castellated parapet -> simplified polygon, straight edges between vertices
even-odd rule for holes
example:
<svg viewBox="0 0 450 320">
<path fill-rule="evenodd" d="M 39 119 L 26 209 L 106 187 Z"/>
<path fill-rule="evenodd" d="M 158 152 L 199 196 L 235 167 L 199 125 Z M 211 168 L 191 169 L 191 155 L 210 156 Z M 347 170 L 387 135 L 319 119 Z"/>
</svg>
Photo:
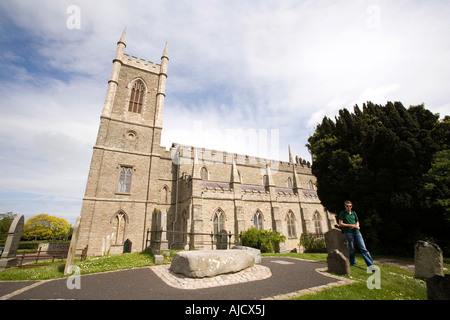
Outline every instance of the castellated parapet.
<svg viewBox="0 0 450 320">
<path fill-rule="evenodd" d="M 144 71 L 149 72 L 156 74 L 160 74 L 161 70 L 161 64 L 155 64 L 151 61 L 147 61 L 144 59 L 139 59 L 135 56 L 130 57 L 128 54 L 123 54 L 121 61 L 124 65 L 127 65 Z"/>
<path fill-rule="evenodd" d="M 321 204 L 315 189 L 315 178 L 312 174 L 309 163 L 296 156 L 294 161 L 290 151 L 288 162 L 176 144 L 167 149 L 160 144 L 168 60 L 167 42 L 161 58 L 161 64 L 156 64 L 124 53 L 126 38 L 126 29 L 118 42 L 101 118 L 96 144 L 94 148 L 82 207 L 78 248 L 88 247 L 88 255 L 96 255 L 122 253 L 127 240 L 131 241 L 133 252 L 148 249 L 151 236 L 149 232 L 157 220 L 161 229 L 177 232 L 165 235 L 165 244 L 171 249 L 211 249 L 216 243 L 211 244 L 210 235 L 225 231 L 231 235 L 231 242 L 238 242 L 239 238 L 235 236 L 251 227 L 278 231 L 288 239 L 281 246 L 282 251 L 299 250 L 299 236 L 306 231 L 321 235 L 335 224 L 334 216 L 327 212 Z"/>
</svg>

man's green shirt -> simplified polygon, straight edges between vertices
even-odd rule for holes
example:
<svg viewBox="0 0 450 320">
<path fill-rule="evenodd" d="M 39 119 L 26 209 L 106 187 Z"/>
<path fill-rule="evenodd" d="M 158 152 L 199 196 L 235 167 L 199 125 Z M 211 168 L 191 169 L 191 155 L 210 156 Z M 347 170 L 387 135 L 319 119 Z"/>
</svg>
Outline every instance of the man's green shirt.
<svg viewBox="0 0 450 320">
<path fill-rule="evenodd" d="M 338 218 L 338 223 L 341 219 L 342 220 L 344 224 L 356 225 L 357 221 L 358 223 L 358 218 L 356 212 L 352 211 L 351 210 L 351 214 L 349 213 L 345 210 L 344 210 L 340 212 Z M 343 229 L 344 233 L 359 233 L 361 232 L 357 229 L 349 227 L 344 227 Z"/>
</svg>

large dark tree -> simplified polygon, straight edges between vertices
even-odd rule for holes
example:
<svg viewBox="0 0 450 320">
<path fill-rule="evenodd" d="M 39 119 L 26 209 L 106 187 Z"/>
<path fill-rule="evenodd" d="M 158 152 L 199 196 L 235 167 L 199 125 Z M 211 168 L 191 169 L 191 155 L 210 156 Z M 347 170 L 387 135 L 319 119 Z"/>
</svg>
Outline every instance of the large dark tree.
<svg viewBox="0 0 450 320">
<path fill-rule="evenodd" d="M 399 102 L 388 102 L 385 106 L 368 103 L 364 104 L 362 110 L 356 105 L 352 114 L 346 109 L 340 110 L 334 121 L 326 117 L 317 126 L 315 133 L 308 140 L 308 147 L 313 157 L 312 173 L 317 177 L 317 189 L 319 197 L 327 210 L 336 213 L 343 209 L 343 201 L 351 200 L 362 223 L 362 231 L 367 242 L 378 252 L 395 253 L 412 253 L 414 241 L 428 236 L 429 230 L 424 227 L 428 218 L 423 206 L 423 178 L 430 170 L 436 153 L 444 148 L 445 133 L 439 127 L 439 115 L 431 112 L 422 105 L 406 108 Z"/>
</svg>

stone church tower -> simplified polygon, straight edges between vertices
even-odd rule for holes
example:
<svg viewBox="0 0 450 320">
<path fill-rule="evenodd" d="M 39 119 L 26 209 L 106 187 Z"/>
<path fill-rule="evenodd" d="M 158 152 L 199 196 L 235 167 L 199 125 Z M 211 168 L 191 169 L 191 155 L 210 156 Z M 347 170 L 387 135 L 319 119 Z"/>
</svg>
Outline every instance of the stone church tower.
<svg viewBox="0 0 450 320">
<path fill-rule="evenodd" d="M 168 62 L 167 42 L 163 52 L 160 65 L 125 55 L 126 41 L 125 29 L 118 43 L 100 122 L 97 140 L 93 152 L 87 184 L 82 206 L 79 236 L 77 248 L 88 247 L 88 255 L 100 255 L 106 253 L 123 253 L 125 240 L 131 241 L 133 252 L 145 250 L 149 245 L 149 235 L 147 231 L 151 229 L 154 212 L 158 212 L 164 229 L 178 232 L 167 236 L 170 248 L 212 248 L 209 234 L 224 231 L 237 234 L 253 226 L 262 229 L 279 231 L 288 238 L 281 249 L 285 251 L 297 248 L 301 232 L 324 233 L 334 224 L 334 217 L 324 210 L 314 189 L 314 177 L 308 164 L 297 157 L 295 163 L 291 154 L 289 163 L 175 144 L 168 150 L 160 146 Z M 186 232 L 203 234 L 187 237 Z"/>
</svg>

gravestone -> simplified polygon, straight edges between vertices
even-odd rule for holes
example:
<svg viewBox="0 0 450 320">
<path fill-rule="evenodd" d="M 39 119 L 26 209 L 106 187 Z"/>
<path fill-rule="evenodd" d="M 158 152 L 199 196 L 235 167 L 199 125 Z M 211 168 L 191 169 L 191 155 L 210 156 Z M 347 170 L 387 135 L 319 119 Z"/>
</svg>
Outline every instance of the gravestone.
<svg viewBox="0 0 450 320">
<path fill-rule="evenodd" d="M 336 249 L 343 254 L 348 260 L 349 258 L 349 253 L 348 244 L 344 234 L 343 234 L 341 230 L 337 229 L 332 229 L 330 230 L 324 234 L 326 245 L 327 253 L 329 254 L 335 250 Z"/>
<path fill-rule="evenodd" d="M 344 256 L 345 255 L 338 250 L 336 249 L 329 253 L 327 257 L 328 272 L 331 272 L 342 275 L 350 275 L 350 266 L 349 259 Z"/>
<path fill-rule="evenodd" d="M 70 244 L 69 249 L 67 256 L 66 263 L 64 271 L 64 275 L 65 275 L 69 274 L 69 270 L 73 267 L 71 267 L 75 258 L 79 233 L 80 228 L 81 216 L 78 216 L 73 230 L 72 237 Z"/>
<path fill-rule="evenodd" d="M 7 238 L 5 243 L 5 247 L 0 260 L 0 269 L 4 269 L 12 267 L 17 265 L 17 260 L 18 260 L 16 256 L 19 244 L 20 238 L 21 238 L 24 226 L 24 215 L 20 215 L 15 217 L 9 229 Z"/>
<path fill-rule="evenodd" d="M 155 254 L 154 257 L 154 264 L 156 265 L 165 263 L 164 262 L 164 257 L 163 255 Z"/>
<path fill-rule="evenodd" d="M 430 278 L 436 275 L 443 276 L 443 256 L 442 251 L 439 246 L 433 243 L 424 241 L 418 241 L 415 245 L 414 251 L 415 269 L 415 278 Z"/>
<path fill-rule="evenodd" d="M 428 300 L 450 300 L 450 274 L 445 274 L 445 276 L 436 275 L 430 278 L 426 279 L 427 290 L 427 294 Z"/>
</svg>

